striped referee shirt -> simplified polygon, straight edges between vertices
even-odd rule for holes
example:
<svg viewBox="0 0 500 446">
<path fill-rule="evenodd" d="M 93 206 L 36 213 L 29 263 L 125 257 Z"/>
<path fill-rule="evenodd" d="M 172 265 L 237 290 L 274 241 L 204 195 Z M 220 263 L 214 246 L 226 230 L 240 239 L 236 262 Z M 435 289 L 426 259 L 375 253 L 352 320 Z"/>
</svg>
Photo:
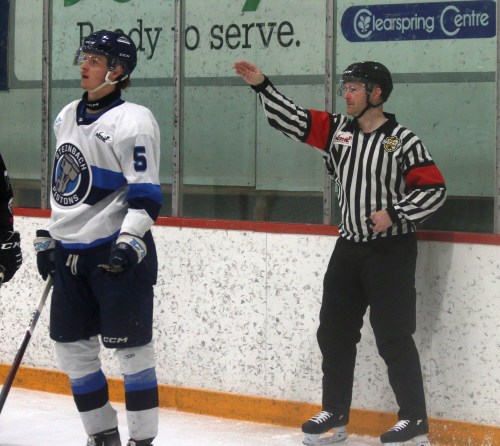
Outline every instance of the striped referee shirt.
<svg viewBox="0 0 500 446">
<path fill-rule="evenodd" d="M 366 134 L 360 129 L 357 120 L 340 114 L 331 114 L 325 111 L 309 110 L 299 107 L 277 90 L 267 77 L 261 85 L 251 87 L 257 92 L 270 125 L 292 139 L 309 144 L 321 151 L 328 171 L 338 188 L 338 197 L 342 215 L 339 233 L 344 238 L 356 242 L 373 240 L 379 238 L 415 232 L 415 223 L 421 222 L 433 214 L 445 201 L 446 191 L 443 177 L 421 140 L 411 131 L 397 123 L 394 115 L 384 113 L 388 120 L 376 130 Z M 393 223 L 386 231 L 375 233 L 368 227 L 367 220 L 373 211 L 388 210 Z"/>
</svg>

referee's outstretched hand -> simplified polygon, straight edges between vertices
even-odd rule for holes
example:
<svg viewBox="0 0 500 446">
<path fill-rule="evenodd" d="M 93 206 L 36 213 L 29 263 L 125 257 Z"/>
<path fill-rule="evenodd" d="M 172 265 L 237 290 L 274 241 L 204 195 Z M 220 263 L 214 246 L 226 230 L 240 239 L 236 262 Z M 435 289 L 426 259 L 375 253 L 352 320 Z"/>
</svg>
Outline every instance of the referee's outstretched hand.
<svg viewBox="0 0 500 446">
<path fill-rule="evenodd" d="M 260 69 L 256 66 L 246 61 L 238 61 L 234 63 L 233 67 L 236 73 L 237 74 L 242 77 L 244 81 L 250 85 L 254 85 L 255 86 L 261 84 L 265 79 L 264 75 Z"/>
</svg>

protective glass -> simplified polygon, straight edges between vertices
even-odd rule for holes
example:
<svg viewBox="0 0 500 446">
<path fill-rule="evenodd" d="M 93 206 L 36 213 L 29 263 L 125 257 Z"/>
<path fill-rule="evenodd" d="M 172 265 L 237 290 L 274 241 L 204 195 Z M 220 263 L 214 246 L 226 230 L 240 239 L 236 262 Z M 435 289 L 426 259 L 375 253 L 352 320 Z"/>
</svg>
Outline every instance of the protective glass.
<svg viewBox="0 0 500 446">
<path fill-rule="evenodd" d="M 353 81 L 349 80 L 346 81 L 341 79 L 339 82 L 337 90 L 337 95 L 341 97 L 342 97 L 348 92 L 353 95 L 356 94 L 361 91 L 365 90 L 365 89 L 364 85 L 358 84 L 352 84 Z"/>
<path fill-rule="evenodd" d="M 108 65 L 107 60 L 102 58 L 95 54 L 84 53 L 80 47 L 75 54 L 74 63 L 76 65 L 82 65 L 83 63 L 87 63 L 89 67 L 93 68 L 102 67 L 107 67 Z"/>
</svg>

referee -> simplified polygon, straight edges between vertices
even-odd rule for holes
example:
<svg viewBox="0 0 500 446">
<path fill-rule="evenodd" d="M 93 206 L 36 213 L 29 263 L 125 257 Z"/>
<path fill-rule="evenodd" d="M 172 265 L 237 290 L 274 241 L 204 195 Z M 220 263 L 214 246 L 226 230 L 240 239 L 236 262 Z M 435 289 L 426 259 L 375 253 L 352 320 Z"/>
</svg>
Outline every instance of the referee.
<svg viewBox="0 0 500 446">
<path fill-rule="evenodd" d="M 379 353 L 387 365 L 389 381 L 399 406 L 398 423 L 380 437 L 383 443 L 396 443 L 414 439 L 416 445 L 428 445 L 428 426 L 420 361 L 412 335 L 416 328 L 416 306 L 415 271 L 417 252 L 415 225 L 432 215 L 445 202 L 446 190 L 443 177 L 421 140 L 411 131 L 398 123 L 394 115 L 384 112 L 383 107 L 393 88 L 391 73 L 379 62 L 361 62 L 352 64 L 343 73 L 337 92 L 346 100 L 346 115 L 303 109 L 280 93 L 259 68 L 249 62 L 241 61 L 234 64 L 235 72 L 257 92 L 270 125 L 292 139 L 311 145 L 321 151 L 328 171 L 337 186 L 342 218 L 339 227 L 340 234 L 325 274 L 322 304 L 317 338 L 323 357 L 323 386 L 322 411 L 302 425 L 305 444 L 316 444 L 345 439 L 351 404 L 356 351 L 365 312 L 370 306 L 370 322 L 374 332 Z M 333 437 L 319 438 L 333 427 Z"/>
</svg>

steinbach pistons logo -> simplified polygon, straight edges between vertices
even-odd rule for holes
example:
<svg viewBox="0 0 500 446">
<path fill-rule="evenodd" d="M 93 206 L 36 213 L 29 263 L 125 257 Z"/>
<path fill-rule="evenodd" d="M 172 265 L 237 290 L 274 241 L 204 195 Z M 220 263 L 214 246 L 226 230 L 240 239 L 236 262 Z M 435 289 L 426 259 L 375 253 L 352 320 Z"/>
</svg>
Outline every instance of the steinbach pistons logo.
<svg viewBox="0 0 500 446">
<path fill-rule="evenodd" d="M 382 144 L 386 153 L 392 153 L 399 149 L 401 147 L 402 143 L 400 139 L 398 137 L 394 136 L 387 136 L 382 142 Z"/>
<path fill-rule="evenodd" d="M 63 207 L 69 208 L 74 207 L 82 203 L 90 192 L 91 176 L 91 171 L 87 162 L 81 151 L 77 147 L 70 143 L 65 143 L 57 148 L 55 155 L 52 182 L 52 195 L 57 204 Z"/>
</svg>

